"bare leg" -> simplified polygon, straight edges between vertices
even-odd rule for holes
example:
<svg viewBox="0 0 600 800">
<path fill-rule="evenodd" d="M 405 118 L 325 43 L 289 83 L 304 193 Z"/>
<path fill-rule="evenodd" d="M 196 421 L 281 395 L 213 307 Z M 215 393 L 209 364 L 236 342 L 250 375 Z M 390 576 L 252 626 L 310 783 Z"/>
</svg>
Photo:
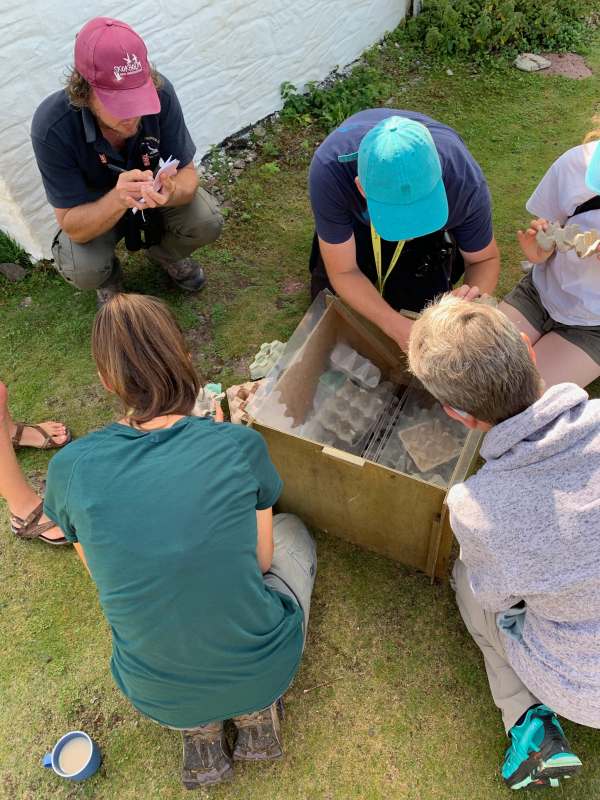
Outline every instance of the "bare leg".
<svg viewBox="0 0 600 800">
<path fill-rule="evenodd" d="M 525 316 L 514 307 L 505 302 L 501 302 L 498 307 L 517 327 L 521 332 L 526 334 L 533 346 L 541 337 L 542 333 L 532 326 Z"/>
<path fill-rule="evenodd" d="M 562 337 L 556 333 L 552 332 L 539 339 L 534 348 L 537 360 L 537 367 L 547 387 L 557 384 L 566 382 L 575 383 L 583 388 L 600 376 L 600 366 L 580 348 Z"/>
<path fill-rule="evenodd" d="M 9 430 L 8 400 L 6 387 L 0 381 L 0 494 L 7 502 L 11 512 L 17 516 L 23 518 L 27 517 L 39 503 L 40 499 L 28 484 L 18 464 L 12 445 Z M 59 528 L 55 526 L 43 534 L 48 538 L 55 539 L 62 539 L 62 533 Z M 39 522 L 45 522 L 49 519 L 44 515 Z"/>
<path fill-rule="evenodd" d="M 580 348 L 553 332 L 543 335 L 533 327 L 519 311 L 503 301 L 499 306 L 500 310 L 513 321 L 520 331 L 526 334 L 534 347 L 538 369 L 547 387 L 565 382 L 572 382 L 582 387 L 586 386 L 600 376 L 600 366 Z"/>
</svg>

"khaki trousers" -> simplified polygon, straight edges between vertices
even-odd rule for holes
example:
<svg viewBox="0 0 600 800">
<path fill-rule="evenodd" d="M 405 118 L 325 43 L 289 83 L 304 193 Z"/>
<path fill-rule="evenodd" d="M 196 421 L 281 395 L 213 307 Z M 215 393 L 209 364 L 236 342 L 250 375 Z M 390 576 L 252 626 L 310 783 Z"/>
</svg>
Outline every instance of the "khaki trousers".
<svg viewBox="0 0 600 800">
<path fill-rule="evenodd" d="M 507 732 L 530 707 L 540 702 L 527 688 L 512 668 L 507 659 L 500 632 L 496 623 L 496 614 L 482 608 L 477 601 L 470 587 L 467 569 L 461 560 L 457 558 L 453 571 L 453 585 L 459 610 L 467 629 L 482 652 L 491 692 L 493 700 L 502 713 L 504 727 Z"/>
<path fill-rule="evenodd" d="M 316 574 L 317 563 L 315 542 L 305 525 L 299 517 L 289 513 L 275 514 L 273 521 L 274 552 L 271 567 L 264 575 L 265 584 L 276 591 L 289 596 L 302 608 L 304 615 L 303 629 L 305 643 L 308 628 L 311 600 Z"/>
<path fill-rule="evenodd" d="M 148 249 L 149 258 L 164 261 L 175 261 L 186 257 L 199 247 L 215 241 L 222 231 L 223 219 L 215 199 L 200 187 L 190 204 L 160 210 L 165 228 L 160 244 Z M 52 245 L 52 252 L 56 269 L 66 281 L 83 290 L 100 288 L 111 281 L 116 270 L 114 250 L 122 235 L 117 226 L 85 244 L 74 243 L 61 229 L 57 232 Z"/>
</svg>

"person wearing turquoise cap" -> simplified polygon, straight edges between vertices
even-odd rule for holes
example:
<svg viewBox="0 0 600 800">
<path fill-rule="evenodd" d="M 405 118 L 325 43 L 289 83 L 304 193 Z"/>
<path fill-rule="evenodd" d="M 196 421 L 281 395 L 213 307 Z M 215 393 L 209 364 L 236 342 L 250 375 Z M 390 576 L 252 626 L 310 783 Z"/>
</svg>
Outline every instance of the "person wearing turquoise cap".
<svg viewBox="0 0 600 800">
<path fill-rule="evenodd" d="M 309 179 L 310 196 L 316 227 L 310 262 L 312 296 L 328 287 L 405 348 L 412 323 L 398 311 L 405 309 L 418 312 L 436 296 L 451 289 L 464 273 L 466 283 L 458 292 L 469 299 L 495 290 L 501 263 L 493 233 L 490 194 L 481 169 L 458 134 L 448 126 L 417 112 L 383 108 L 361 111 L 348 119 L 325 139 L 313 156 Z"/>
<path fill-rule="evenodd" d="M 600 284 L 599 251 L 580 255 L 575 248 L 542 248 L 536 239 L 539 229 L 545 230 L 550 222 L 563 226 L 577 224 L 582 231 L 600 230 L 600 127 L 586 135 L 584 143 L 567 150 L 551 165 L 526 203 L 527 211 L 535 216 L 526 230 L 518 232 L 519 243 L 531 268 L 518 284 L 506 297 L 500 308 L 531 341 L 535 351 L 539 370 L 547 386 L 569 382 L 585 387 L 600 376 Z"/>
</svg>

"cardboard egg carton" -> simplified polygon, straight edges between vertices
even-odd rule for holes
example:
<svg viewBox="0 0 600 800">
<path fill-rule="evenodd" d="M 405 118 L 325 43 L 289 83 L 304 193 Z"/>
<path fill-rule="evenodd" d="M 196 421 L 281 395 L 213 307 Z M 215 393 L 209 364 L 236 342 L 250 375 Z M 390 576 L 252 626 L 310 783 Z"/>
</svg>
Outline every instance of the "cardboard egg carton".
<svg viewBox="0 0 600 800">
<path fill-rule="evenodd" d="M 285 344 L 275 339 L 273 342 L 262 344 L 249 368 L 250 376 L 253 381 L 265 377 L 281 357 L 285 348 Z"/>
<path fill-rule="evenodd" d="M 392 469 L 445 488 L 449 484 L 459 454 L 464 442 L 466 433 L 459 424 L 448 418 L 441 406 L 433 401 L 415 382 L 389 406 L 390 412 L 374 431 L 365 457 Z"/>
<path fill-rule="evenodd" d="M 257 391 L 263 382 L 262 380 L 247 382 L 243 384 L 233 386 L 227 389 L 226 393 L 229 407 L 230 421 L 236 424 L 246 424 L 249 420 L 249 416 L 246 411 L 246 407 Z"/>
<path fill-rule="evenodd" d="M 550 223 L 546 230 L 537 230 L 536 241 L 542 249 L 551 252 L 555 247 L 561 254 L 574 248 L 579 258 L 586 258 L 595 253 L 600 244 L 600 232 L 595 229 L 588 231 L 583 231 L 579 225 L 573 223 L 562 227 L 557 223 Z"/>
<path fill-rule="evenodd" d="M 420 472 L 428 472 L 438 466 L 458 457 L 464 443 L 464 438 L 459 438 L 440 419 L 433 419 L 399 431 L 397 435 Z"/>
<path fill-rule="evenodd" d="M 349 378 L 365 389 L 373 389 L 377 387 L 381 379 L 381 370 L 370 361 L 349 346 L 343 342 L 338 342 L 333 349 L 330 356 L 330 362 L 333 369 L 343 373 Z"/>
<path fill-rule="evenodd" d="M 356 385 L 351 381 L 347 379 L 338 392 L 331 396 L 320 408 L 316 409 L 315 418 L 329 436 L 333 435 L 342 447 L 355 447 L 375 424 L 385 405 L 385 401 L 381 395 L 374 392 L 370 392 Z"/>
</svg>

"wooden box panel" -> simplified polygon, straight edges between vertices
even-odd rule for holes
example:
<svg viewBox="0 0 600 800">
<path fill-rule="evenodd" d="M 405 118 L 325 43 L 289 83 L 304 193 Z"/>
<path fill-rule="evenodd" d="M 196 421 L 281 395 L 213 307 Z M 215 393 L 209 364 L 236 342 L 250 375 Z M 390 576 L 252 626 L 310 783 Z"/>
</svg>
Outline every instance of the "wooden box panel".
<svg viewBox="0 0 600 800">
<path fill-rule="evenodd" d="M 255 427 L 265 437 L 272 459 L 284 481 L 284 490 L 277 509 L 295 513 L 308 524 L 426 572 L 433 524 L 441 515 L 445 494 L 444 490 L 360 458 L 255 423 Z"/>
</svg>

